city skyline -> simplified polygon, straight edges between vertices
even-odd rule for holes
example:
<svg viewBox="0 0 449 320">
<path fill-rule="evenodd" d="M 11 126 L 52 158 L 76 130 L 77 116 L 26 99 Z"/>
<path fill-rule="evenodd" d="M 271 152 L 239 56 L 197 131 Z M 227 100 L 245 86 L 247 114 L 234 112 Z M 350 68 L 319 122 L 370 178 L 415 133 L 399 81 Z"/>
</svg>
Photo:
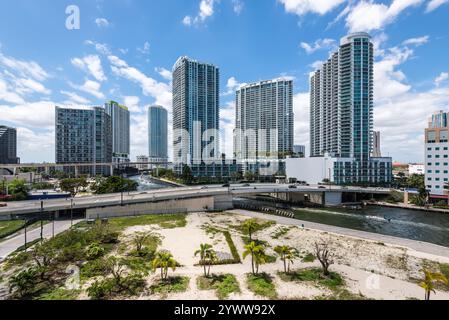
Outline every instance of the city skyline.
<svg viewBox="0 0 449 320">
<path fill-rule="evenodd" d="M 25 162 L 54 161 L 54 105 L 102 105 L 109 99 L 121 101 L 130 108 L 132 133 L 131 158 L 146 153 L 148 143 L 146 106 L 157 103 L 167 108 L 171 117 L 171 79 L 169 70 L 178 57 L 184 54 L 219 66 L 221 73 L 221 111 L 220 127 L 226 139 L 221 139 L 221 150 L 232 156 L 232 130 L 234 126 L 234 92 L 242 84 L 284 76 L 294 78 L 295 144 L 309 145 L 308 107 L 309 75 L 334 50 L 339 38 L 352 31 L 369 31 L 375 41 L 375 79 L 383 86 L 375 88 L 375 130 L 383 132 L 382 152 L 398 161 L 423 162 L 424 138 L 422 130 L 426 125 L 427 115 L 435 111 L 449 109 L 449 89 L 443 55 L 448 47 L 444 16 L 449 10 L 447 5 L 436 7 L 429 1 L 406 1 L 399 8 L 392 5 L 398 1 L 352 2 L 330 0 L 331 6 L 310 5 L 308 1 L 266 1 L 256 5 L 244 0 L 238 1 L 243 5 L 237 9 L 232 1 L 208 1 L 212 9 L 207 16 L 202 17 L 198 1 L 181 2 L 169 1 L 164 5 L 144 3 L 137 1 L 107 3 L 79 1 L 81 16 L 81 29 L 69 31 L 64 27 L 66 3 L 54 5 L 48 1 L 40 2 L 39 7 L 47 8 L 42 19 L 34 3 L 22 0 L 15 6 L 5 4 L 1 11 L 0 46 L 0 104 L 2 124 L 18 128 L 18 156 Z M 235 30 L 249 30 L 254 27 L 261 29 L 254 34 L 240 34 Z M 150 18 L 144 24 L 138 19 L 129 20 L 129 14 Z M 389 18 L 375 19 L 369 12 L 378 12 Z M 233 59 L 229 53 L 241 48 L 238 59 Z M 13 27 L 18 36 L 13 37 L 5 31 Z M 20 19 L 23 10 L 27 13 L 27 21 Z M 275 25 L 275 21 L 279 25 L 268 30 L 264 25 Z M 59 43 L 58 50 L 46 50 Z M 128 38 L 129 28 L 137 31 Z M 164 39 L 173 35 L 173 43 Z M 161 29 L 159 25 L 170 25 L 167 29 Z M 265 43 L 259 42 L 261 33 Z M 346 15 L 338 15 L 346 9 Z"/>
</svg>

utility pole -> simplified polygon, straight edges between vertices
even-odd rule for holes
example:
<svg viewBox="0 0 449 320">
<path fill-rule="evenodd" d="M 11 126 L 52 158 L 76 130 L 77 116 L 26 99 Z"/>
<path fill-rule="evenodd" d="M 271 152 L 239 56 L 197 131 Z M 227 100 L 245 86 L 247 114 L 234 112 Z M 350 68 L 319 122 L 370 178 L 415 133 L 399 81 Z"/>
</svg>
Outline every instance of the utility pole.
<svg viewBox="0 0 449 320">
<path fill-rule="evenodd" d="M 40 238 L 42 242 L 43 239 L 43 203 L 45 202 L 41 201 L 41 207 L 40 222 L 41 231 L 40 232 Z"/>
<path fill-rule="evenodd" d="M 71 227 L 73 227 L 73 208 L 74 202 L 73 204 L 74 200 L 72 196 L 71 201 Z"/>
<path fill-rule="evenodd" d="M 53 215 L 52 228 L 52 238 L 56 237 L 55 236 L 55 222 L 56 214 L 54 211 Z"/>
</svg>

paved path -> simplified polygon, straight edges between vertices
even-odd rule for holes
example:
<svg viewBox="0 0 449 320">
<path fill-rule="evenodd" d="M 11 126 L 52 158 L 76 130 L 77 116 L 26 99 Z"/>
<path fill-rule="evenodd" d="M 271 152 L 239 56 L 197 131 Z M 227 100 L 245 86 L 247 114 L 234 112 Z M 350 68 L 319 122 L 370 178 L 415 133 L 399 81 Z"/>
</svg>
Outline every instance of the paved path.
<svg viewBox="0 0 449 320">
<path fill-rule="evenodd" d="M 25 238 L 24 233 L 22 233 L 7 240 L 0 242 L 0 262 L 10 254 L 17 250 L 19 248 L 24 245 Z M 71 227 L 71 221 L 55 221 L 55 235 L 63 232 L 67 230 Z M 27 242 L 29 243 L 35 240 L 40 238 L 40 227 L 36 228 L 27 232 Z M 53 234 L 53 230 L 52 223 L 47 223 L 49 224 L 44 225 L 43 231 L 43 235 L 45 239 L 51 238 Z M 74 220 L 73 225 L 79 222 L 82 220 Z"/>
<path fill-rule="evenodd" d="M 308 229 L 323 231 L 357 238 L 361 238 L 373 241 L 410 248 L 415 251 L 449 258 L 449 248 L 425 242 L 396 237 L 368 232 L 333 226 L 283 217 L 265 214 L 251 211 L 241 210 L 231 210 L 230 212 L 256 218 L 260 218 L 274 221 L 280 224 L 297 226 L 301 227 L 303 225 Z"/>
</svg>

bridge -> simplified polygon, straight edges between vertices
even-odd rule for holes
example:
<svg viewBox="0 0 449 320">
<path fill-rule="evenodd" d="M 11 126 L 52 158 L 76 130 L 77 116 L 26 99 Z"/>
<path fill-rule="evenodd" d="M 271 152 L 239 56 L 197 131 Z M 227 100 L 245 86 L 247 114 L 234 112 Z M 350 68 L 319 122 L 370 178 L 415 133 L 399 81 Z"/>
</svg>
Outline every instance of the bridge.
<svg viewBox="0 0 449 320">
<path fill-rule="evenodd" d="M 86 217 L 101 217 L 135 215 L 161 213 L 194 212 L 209 210 L 227 210 L 233 208 L 233 198 L 238 197 L 261 195 L 284 195 L 287 201 L 302 201 L 305 195 L 309 196 L 310 201 L 326 206 L 342 205 L 344 194 L 355 195 L 359 194 L 378 195 L 386 195 L 390 193 L 390 189 L 372 188 L 361 188 L 353 187 L 349 188 L 334 186 L 299 186 L 295 188 L 284 184 L 253 184 L 251 185 L 232 185 L 225 187 L 215 185 L 194 187 L 170 188 L 151 191 L 88 196 L 71 199 L 55 199 L 43 201 L 30 201 L 10 202 L 6 207 L 0 208 L 0 219 L 6 219 L 28 214 L 50 213 L 63 214 L 71 210 L 81 210 L 86 213 Z"/>
<path fill-rule="evenodd" d="M 40 169 L 48 174 L 51 169 L 59 170 L 57 169 L 71 168 L 75 168 L 75 175 L 78 176 L 79 168 L 94 167 L 106 167 L 110 168 L 111 175 L 113 175 L 114 168 L 132 167 L 145 166 L 167 166 L 171 164 L 170 162 L 165 162 L 149 161 L 147 162 L 133 162 L 111 163 L 110 162 L 104 163 L 34 163 L 12 164 L 0 164 L 0 169 L 3 169 L 11 173 L 11 175 L 16 175 L 17 170 L 24 169 Z"/>
</svg>

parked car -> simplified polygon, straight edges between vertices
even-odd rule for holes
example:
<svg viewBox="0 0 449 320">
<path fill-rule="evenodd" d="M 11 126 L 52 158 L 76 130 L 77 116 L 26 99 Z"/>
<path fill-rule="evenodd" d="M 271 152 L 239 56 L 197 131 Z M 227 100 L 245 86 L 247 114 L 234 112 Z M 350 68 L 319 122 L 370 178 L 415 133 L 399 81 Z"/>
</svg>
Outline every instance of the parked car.
<svg viewBox="0 0 449 320">
<path fill-rule="evenodd" d="M 228 183 L 223 185 L 221 186 L 223 187 L 230 187 L 230 184 Z"/>
<path fill-rule="evenodd" d="M 320 186 L 317 188 L 322 189 L 326 189 L 326 187 L 324 186 Z"/>
<path fill-rule="evenodd" d="M 250 187 L 250 184 L 244 184 L 241 186 L 246 187 Z"/>
<path fill-rule="evenodd" d="M 206 186 L 201 187 L 202 190 L 208 189 L 208 187 Z"/>
<path fill-rule="evenodd" d="M 7 207 L 7 203 L 0 203 L 0 207 Z"/>
<path fill-rule="evenodd" d="M 297 186 L 293 185 L 289 185 L 289 187 L 287 188 L 292 189 L 297 189 Z"/>
</svg>

